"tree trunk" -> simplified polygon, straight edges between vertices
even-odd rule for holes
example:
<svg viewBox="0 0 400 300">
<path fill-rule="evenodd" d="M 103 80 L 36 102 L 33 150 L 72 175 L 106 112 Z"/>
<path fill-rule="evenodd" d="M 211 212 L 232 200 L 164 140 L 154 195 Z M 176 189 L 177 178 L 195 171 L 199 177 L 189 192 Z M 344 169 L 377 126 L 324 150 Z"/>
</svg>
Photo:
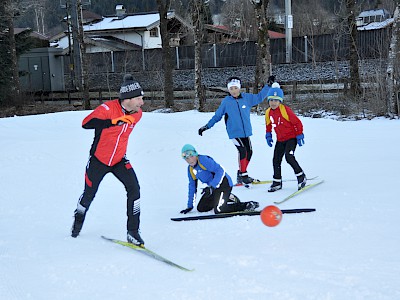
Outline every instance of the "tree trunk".
<svg viewBox="0 0 400 300">
<path fill-rule="evenodd" d="M 169 41 L 170 36 L 169 35 L 167 13 L 170 6 L 170 0 L 157 0 L 158 7 L 160 18 L 160 27 L 162 44 L 162 48 L 164 72 L 164 94 L 165 104 L 166 108 L 172 108 L 174 105 L 174 98 L 173 75 L 173 65 L 171 49 Z"/>
<path fill-rule="evenodd" d="M 267 8 L 269 4 L 269 0 L 263 0 L 258 3 L 254 3 L 255 9 L 255 13 L 257 24 L 257 50 L 256 63 L 255 80 L 253 89 L 253 93 L 258 93 L 261 89 L 266 83 L 268 78 L 270 75 L 271 66 L 270 47 L 270 43 L 268 33 L 268 29 Z"/>
<path fill-rule="evenodd" d="M 399 101 L 399 94 L 400 90 L 399 86 L 400 80 L 400 70 L 399 66 L 400 60 L 400 48 L 399 44 L 400 36 L 400 3 L 396 7 L 394 14 L 394 21 L 392 29 L 392 34 L 388 59 L 387 74 L 387 78 L 388 94 L 386 98 L 387 100 L 387 113 L 389 117 L 393 118 L 396 112 L 397 107 L 397 115 L 400 116 Z"/>
<path fill-rule="evenodd" d="M 0 82 L 0 103 L 7 106 L 11 105 L 15 105 L 18 111 L 22 106 L 20 95 L 20 89 L 18 71 L 18 64 L 16 52 L 14 30 L 14 25 L 13 21 L 14 13 L 13 0 L 4 0 L 0 7 L 0 65 L 1 69 Z"/>
<path fill-rule="evenodd" d="M 194 108 L 202 112 L 205 111 L 205 101 L 206 103 L 204 88 L 202 84 L 202 64 L 201 49 L 203 41 L 204 34 L 203 29 L 203 12 L 204 14 L 203 4 L 202 0 L 194 0 L 192 7 L 192 20 L 194 28 L 194 34 L 195 56 L 195 91 Z"/>
<path fill-rule="evenodd" d="M 255 5 L 255 12 L 257 23 L 257 47 L 256 70 L 254 92 L 258 92 L 260 87 L 264 86 L 267 80 L 270 75 L 271 63 L 269 48 L 270 43 L 268 33 L 268 20 L 266 14 L 269 0 L 265 0 Z"/>
<path fill-rule="evenodd" d="M 82 17 L 83 19 L 82 12 L 82 4 L 81 0 L 77 0 L 78 6 L 77 4 L 78 28 L 78 35 L 79 45 L 81 60 L 81 71 L 80 69 L 81 77 L 81 86 L 82 90 L 83 106 L 86 111 L 91 109 L 90 99 L 89 84 L 88 79 L 89 81 L 88 70 L 88 61 L 86 53 L 86 46 L 84 40 L 83 22 Z"/>
<path fill-rule="evenodd" d="M 357 28 L 355 18 L 355 0 L 346 0 L 346 6 L 347 24 L 349 31 L 349 53 L 350 75 L 350 94 L 355 100 L 361 93 L 361 87 L 360 80 L 358 59 L 357 42 Z"/>
</svg>

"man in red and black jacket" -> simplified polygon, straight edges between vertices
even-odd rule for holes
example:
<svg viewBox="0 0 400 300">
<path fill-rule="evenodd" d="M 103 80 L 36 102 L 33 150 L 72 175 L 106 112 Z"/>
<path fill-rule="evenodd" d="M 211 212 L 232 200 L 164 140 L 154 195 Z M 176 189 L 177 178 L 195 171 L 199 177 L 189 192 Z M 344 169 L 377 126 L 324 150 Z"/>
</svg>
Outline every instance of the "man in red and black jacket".
<svg viewBox="0 0 400 300">
<path fill-rule="evenodd" d="M 72 228 L 71 236 L 76 237 L 79 235 L 87 212 L 94 198 L 100 183 L 106 174 L 111 172 L 114 175 L 123 183 L 127 192 L 127 238 L 128 242 L 144 247 L 144 242 L 139 233 L 140 215 L 140 187 L 135 172 L 126 156 L 128 140 L 130 134 L 135 126 L 140 120 L 142 116 L 143 92 L 139 83 L 135 81 L 130 74 L 126 74 L 120 90 L 120 95 L 119 99 L 109 101 L 104 103 L 98 107 L 83 120 L 82 125 L 83 129 L 94 129 L 94 140 L 90 150 L 90 156 L 89 161 L 86 167 L 84 192 L 79 199 L 74 215 L 75 219 Z"/>
</svg>

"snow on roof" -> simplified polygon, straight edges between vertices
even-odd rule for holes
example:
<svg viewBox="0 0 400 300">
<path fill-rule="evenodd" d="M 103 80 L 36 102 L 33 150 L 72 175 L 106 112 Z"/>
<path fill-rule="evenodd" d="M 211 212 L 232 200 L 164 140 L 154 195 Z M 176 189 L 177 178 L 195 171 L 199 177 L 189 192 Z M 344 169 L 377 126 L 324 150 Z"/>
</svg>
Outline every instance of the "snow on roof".
<svg viewBox="0 0 400 300">
<path fill-rule="evenodd" d="M 380 15 L 382 16 L 389 15 L 389 12 L 385 9 L 379 9 L 375 10 L 370 10 L 361 12 L 358 17 L 366 17 Z"/>
<path fill-rule="evenodd" d="M 368 24 L 364 26 L 361 26 L 357 27 L 357 30 L 369 30 L 380 29 L 384 28 L 388 26 L 394 22 L 394 18 L 390 18 L 380 22 L 373 22 Z"/>
<path fill-rule="evenodd" d="M 92 24 L 83 26 L 85 31 L 99 31 L 110 30 L 127 29 L 144 28 L 151 29 L 154 25 L 158 23 L 160 19 L 159 17 L 159 13 L 148 13 L 150 14 L 132 15 L 127 15 L 120 18 L 115 16 L 109 17 L 104 17 L 102 21 Z M 173 13 L 168 13 L 168 17 L 172 17 Z"/>
</svg>

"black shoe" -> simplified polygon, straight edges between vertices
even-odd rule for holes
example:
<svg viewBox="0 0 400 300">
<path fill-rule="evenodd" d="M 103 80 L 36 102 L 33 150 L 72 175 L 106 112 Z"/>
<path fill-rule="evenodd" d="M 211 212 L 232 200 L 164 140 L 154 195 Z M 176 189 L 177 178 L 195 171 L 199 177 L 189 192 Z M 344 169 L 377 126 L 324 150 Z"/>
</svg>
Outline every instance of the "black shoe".
<svg viewBox="0 0 400 300">
<path fill-rule="evenodd" d="M 231 193 L 227 202 L 234 203 L 240 203 L 240 202 L 239 198 L 235 195 Z"/>
<path fill-rule="evenodd" d="M 247 212 L 255 211 L 255 208 L 256 210 L 259 206 L 259 203 L 254 201 L 248 201 L 250 202 L 246 202 L 246 205 L 244 211 Z"/>
<path fill-rule="evenodd" d="M 127 240 L 128 242 L 140 247 L 143 247 L 144 249 L 144 242 L 140 235 L 138 231 L 128 231 L 127 234 Z"/>
<path fill-rule="evenodd" d="M 254 182 L 254 179 L 251 177 L 247 175 L 242 176 L 243 180 L 242 178 L 244 184 L 249 184 Z"/>
<path fill-rule="evenodd" d="M 280 179 L 274 179 L 272 183 L 272 184 L 268 190 L 268 192 L 274 192 L 278 190 L 282 189 L 282 180 Z"/>
<path fill-rule="evenodd" d="M 247 172 L 242 172 L 238 171 L 237 177 L 237 181 L 238 183 L 249 184 L 254 182 L 254 179 L 251 177 L 249 177 Z"/>
<path fill-rule="evenodd" d="M 298 190 L 300 190 L 305 187 L 307 181 L 306 174 L 305 176 L 304 172 L 300 172 L 302 173 L 296 174 L 298 183 Z"/>
<path fill-rule="evenodd" d="M 85 213 L 81 213 L 76 210 L 75 209 L 74 216 L 74 222 L 71 231 L 71 236 L 75 238 L 78 236 L 82 228 L 85 218 Z"/>
</svg>

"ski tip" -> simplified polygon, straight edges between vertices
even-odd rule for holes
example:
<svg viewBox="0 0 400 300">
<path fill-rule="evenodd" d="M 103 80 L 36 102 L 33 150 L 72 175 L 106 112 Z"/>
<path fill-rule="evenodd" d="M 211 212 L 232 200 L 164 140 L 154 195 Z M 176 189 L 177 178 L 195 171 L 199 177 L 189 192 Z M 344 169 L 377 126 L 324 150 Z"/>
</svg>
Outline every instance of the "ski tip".
<svg viewBox="0 0 400 300">
<path fill-rule="evenodd" d="M 252 184 L 245 184 L 241 183 L 237 183 L 233 185 L 236 187 L 240 187 L 251 188 Z"/>
</svg>

